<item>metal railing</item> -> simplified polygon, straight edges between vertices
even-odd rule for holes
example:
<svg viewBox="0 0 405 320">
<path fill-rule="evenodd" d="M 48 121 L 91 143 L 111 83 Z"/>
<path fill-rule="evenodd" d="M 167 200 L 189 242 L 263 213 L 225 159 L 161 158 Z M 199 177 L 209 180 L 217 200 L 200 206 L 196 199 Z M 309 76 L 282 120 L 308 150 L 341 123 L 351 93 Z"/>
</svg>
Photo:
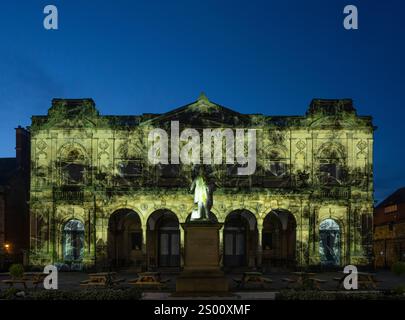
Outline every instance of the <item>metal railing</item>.
<svg viewBox="0 0 405 320">
<path fill-rule="evenodd" d="M 58 201 L 75 202 L 83 202 L 84 200 L 84 192 L 82 189 L 78 188 L 54 188 L 53 191 L 53 196 L 54 200 Z"/>
</svg>

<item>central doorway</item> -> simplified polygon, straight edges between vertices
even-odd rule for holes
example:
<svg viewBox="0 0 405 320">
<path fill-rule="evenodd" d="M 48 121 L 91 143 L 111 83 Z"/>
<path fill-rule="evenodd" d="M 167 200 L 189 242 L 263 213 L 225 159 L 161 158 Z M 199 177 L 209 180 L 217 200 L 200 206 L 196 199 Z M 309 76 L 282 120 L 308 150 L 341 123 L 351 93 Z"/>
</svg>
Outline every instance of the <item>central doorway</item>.
<svg viewBox="0 0 405 320">
<path fill-rule="evenodd" d="M 180 267 L 180 233 L 178 219 L 170 214 L 168 215 L 164 215 L 159 219 L 158 224 L 158 263 L 159 267 Z"/>
<path fill-rule="evenodd" d="M 276 209 L 267 214 L 263 221 L 262 238 L 262 265 L 266 267 L 291 268 L 296 265 L 296 221 L 294 215 L 289 211 L 280 209 Z"/>
<path fill-rule="evenodd" d="M 109 219 L 108 232 L 108 251 L 109 259 L 114 267 L 132 267 L 134 266 L 139 267 L 142 263 L 143 259 L 142 248 L 143 242 L 140 216 L 134 211 L 130 209 L 119 209 L 112 214 Z"/>
</svg>

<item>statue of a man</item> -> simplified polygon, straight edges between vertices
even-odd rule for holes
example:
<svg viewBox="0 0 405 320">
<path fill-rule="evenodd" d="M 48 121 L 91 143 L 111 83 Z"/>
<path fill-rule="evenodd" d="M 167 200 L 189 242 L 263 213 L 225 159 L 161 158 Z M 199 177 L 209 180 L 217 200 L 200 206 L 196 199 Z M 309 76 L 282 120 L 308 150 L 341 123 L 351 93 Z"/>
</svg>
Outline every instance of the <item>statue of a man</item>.
<svg viewBox="0 0 405 320">
<path fill-rule="evenodd" d="M 201 166 L 199 173 L 193 181 L 190 188 L 190 192 L 194 192 L 194 203 L 198 204 L 198 210 L 193 210 L 190 221 L 201 220 L 209 220 L 209 209 L 210 211 L 209 204 L 210 190 L 205 178 Z"/>
</svg>

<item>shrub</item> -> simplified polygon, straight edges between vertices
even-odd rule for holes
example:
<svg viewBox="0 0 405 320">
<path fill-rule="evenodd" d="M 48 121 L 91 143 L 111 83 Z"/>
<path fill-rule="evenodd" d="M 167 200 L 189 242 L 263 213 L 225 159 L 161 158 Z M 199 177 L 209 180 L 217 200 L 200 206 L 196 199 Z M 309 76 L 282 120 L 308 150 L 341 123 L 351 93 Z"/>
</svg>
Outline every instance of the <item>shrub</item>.
<svg viewBox="0 0 405 320">
<path fill-rule="evenodd" d="M 17 298 L 16 293 L 22 291 L 15 288 L 8 288 L 4 290 L 0 293 L 0 299 L 13 300 Z"/>
<path fill-rule="evenodd" d="M 314 290 L 281 290 L 276 296 L 276 300 L 380 300 L 385 298 L 382 293 L 372 292 L 363 292 L 359 293 L 353 292 L 330 292 Z"/>
<path fill-rule="evenodd" d="M 397 261 L 399 262 L 396 262 L 392 265 L 391 270 L 395 275 L 400 276 L 404 274 L 405 274 L 405 263 L 403 262 Z"/>
<path fill-rule="evenodd" d="M 14 264 L 10 266 L 9 270 L 10 274 L 13 279 L 18 279 L 23 277 L 24 273 L 24 268 L 22 264 Z"/>
<path fill-rule="evenodd" d="M 392 289 L 392 293 L 396 295 L 404 295 L 405 293 L 405 287 L 404 285 L 400 285 Z"/>
</svg>

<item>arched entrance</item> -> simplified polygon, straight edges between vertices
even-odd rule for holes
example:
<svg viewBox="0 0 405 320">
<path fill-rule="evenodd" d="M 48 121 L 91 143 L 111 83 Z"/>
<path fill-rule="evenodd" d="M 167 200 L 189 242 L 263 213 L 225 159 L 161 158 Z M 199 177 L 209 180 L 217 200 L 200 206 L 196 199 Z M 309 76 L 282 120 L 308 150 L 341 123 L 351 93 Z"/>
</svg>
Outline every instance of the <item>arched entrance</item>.
<svg viewBox="0 0 405 320">
<path fill-rule="evenodd" d="M 143 257 L 142 252 L 142 245 L 143 243 L 141 221 L 139 216 L 135 211 L 128 209 L 119 209 L 110 216 L 108 230 L 108 251 L 109 259 L 114 266 L 124 267 L 135 266 L 141 266 Z"/>
<path fill-rule="evenodd" d="M 225 220 L 223 242 L 223 263 L 224 267 L 231 267 L 231 268 L 248 266 L 251 252 L 255 253 L 255 250 L 257 242 L 257 236 L 256 238 L 257 230 L 256 221 L 254 215 L 250 212 L 246 210 L 237 210 L 230 213 Z"/>
<path fill-rule="evenodd" d="M 73 219 L 66 222 L 63 227 L 62 243 L 63 251 L 63 258 L 65 262 L 81 261 L 83 257 L 84 245 L 84 224 L 80 221 L 76 219 Z"/>
<path fill-rule="evenodd" d="M 331 219 L 325 219 L 320 223 L 319 232 L 320 237 L 319 249 L 320 261 L 322 265 L 329 266 L 340 266 L 341 251 L 341 247 L 340 243 L 341 239 L 341 233 L 339 224 L 335 220 Z"/>
<path fill-rule="evenodd" d="M 264 266 L 275 267 L 291 267 L 295 265 L 296 241 L 296 222 L 294 217 L 288 210 L 272 210 L 265 218 L 263 222 L 262 239 L 262 248 L 263 254 L 262 263 Z"/>
<path fill-rule="evenodd" d="M 149 263 L 151 267 L 168 268 L 176 268 L 180 267 L 180 231 L 178 218 L 174 213 L 168 210 L 162 209 L 151 214 L 148 221 L 148 237 L 152 240 L 149 244 L 148 248 L 149 256 Z"/>
</svg>

